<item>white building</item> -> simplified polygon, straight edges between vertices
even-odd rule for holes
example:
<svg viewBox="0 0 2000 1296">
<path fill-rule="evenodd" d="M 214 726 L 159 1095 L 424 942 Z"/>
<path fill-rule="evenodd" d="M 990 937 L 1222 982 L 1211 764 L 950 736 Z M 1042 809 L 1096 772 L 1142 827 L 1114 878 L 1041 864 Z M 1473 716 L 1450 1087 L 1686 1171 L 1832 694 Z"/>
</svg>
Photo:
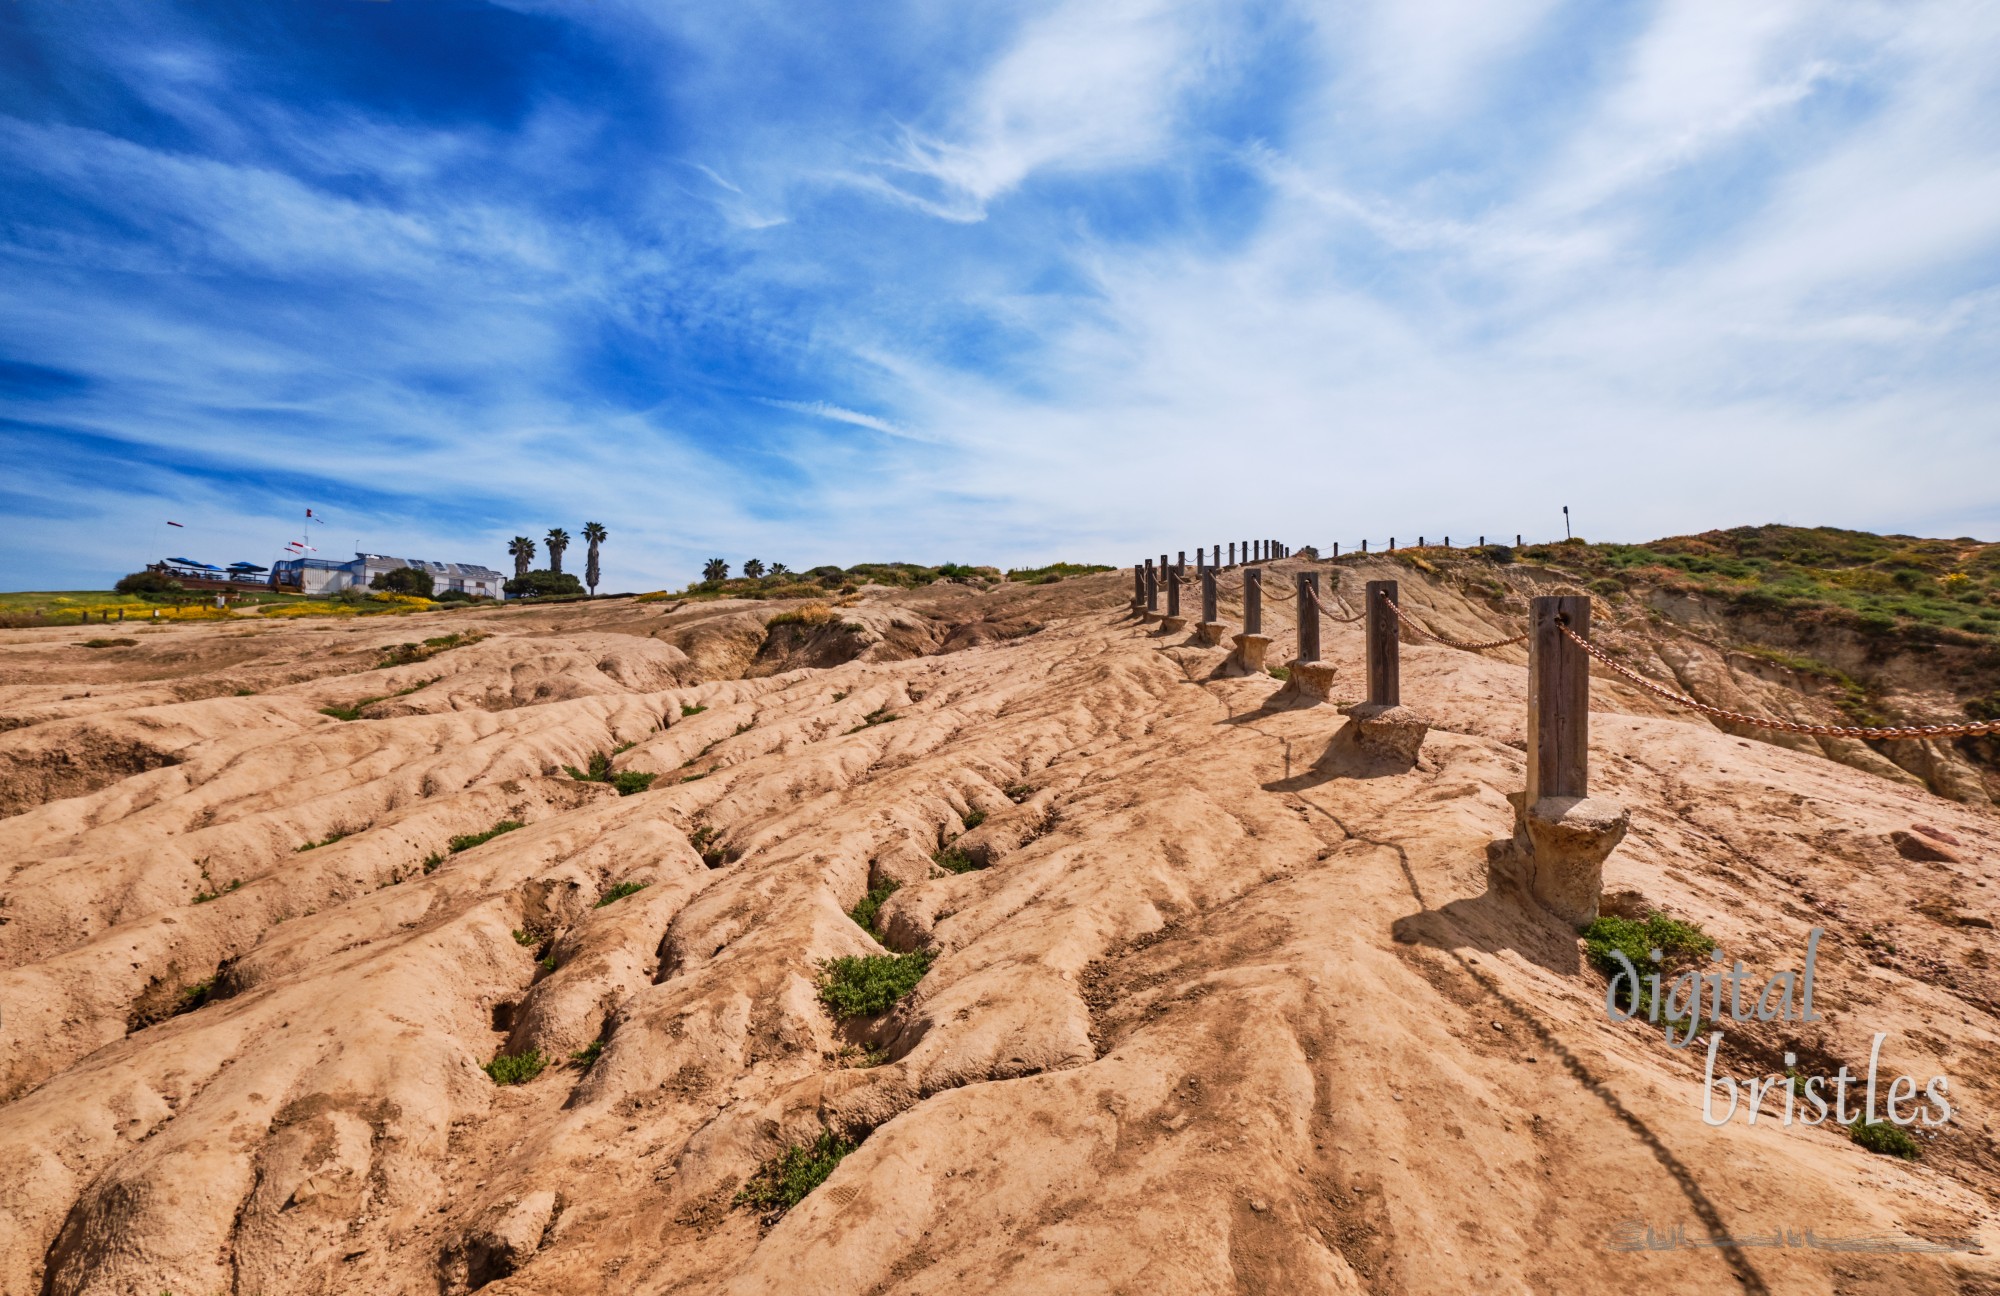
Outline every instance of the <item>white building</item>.
<svg viewBox="0 0 2000 1296">
<path fill-rule="evenodd" d="M 359 552 L 352 561 L 342 563 L 313 558 L 283 559 L 272 566 L 272 583 L 277 586 L 310 595 L 338 593 L 348 589 L 370 590 L 374 579 L 381 573 L 407 567 L 425 571 L 431 575 L 435 594 L 456 590 L 469 595 L 502 598 L 505 577 L 498 571 L 480 565 L 397 558 Z"/>
</svg>

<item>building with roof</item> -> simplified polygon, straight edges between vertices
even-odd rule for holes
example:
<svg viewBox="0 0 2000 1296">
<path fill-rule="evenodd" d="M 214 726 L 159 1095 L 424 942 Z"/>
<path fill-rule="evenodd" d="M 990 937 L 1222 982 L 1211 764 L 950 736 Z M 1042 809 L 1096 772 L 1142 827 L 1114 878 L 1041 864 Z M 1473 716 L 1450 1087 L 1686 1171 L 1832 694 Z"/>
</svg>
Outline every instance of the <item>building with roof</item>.
<svg viewBox="0 0 2000 1296">
<path fill-rule="evenodd" d="M 436 594 L 452 591 L 498 599 L 503 596 L 504 576 L 498 571 L 480 565 L 400 558 L 359 552 L 352 561 L 342 562 L 313 558 L 291 558 L 278 561 L 272 568 L 271 581 L 278 588 L 310 595 L 338 593 L 348 589 L 369 590 L 378 574 L 407 567 L 430 573 Z"/>
</svg>

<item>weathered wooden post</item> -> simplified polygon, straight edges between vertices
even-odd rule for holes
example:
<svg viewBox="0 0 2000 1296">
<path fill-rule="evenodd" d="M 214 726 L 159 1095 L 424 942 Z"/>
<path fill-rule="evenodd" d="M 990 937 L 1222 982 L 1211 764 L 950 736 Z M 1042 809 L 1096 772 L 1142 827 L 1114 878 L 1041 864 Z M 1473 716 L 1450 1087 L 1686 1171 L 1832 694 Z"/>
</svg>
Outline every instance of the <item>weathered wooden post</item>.
<svg viewBox="0 0 2000 1296">
<path fill-rule="evenodd" d="M 1332 543 L 1332 550 L 1331 557 L 1338 560 L 1339 554 L 1339 543 L 1337 540 Z"/>
<path fill-rule="evenodd" d="M 1243 594 L 1244 622 L 1243 632 L 1233 637 L 1234 650 L 1224 666 L 1225 673 L 1240 675 L 1261 674 L 1265 672 L 1266 653 L 1271 640 L 1262 634 L 1261 613 L 1262 572 L 1260 568 L 1246 565 L 1243 572 L 1244 584 Z M 1246 563 L 1251 542 L 1245 541 Z"/>
<path fill-rule="evenodd" d="M 1165 617 L 1161 621 L 1162 630 L 1169 633 L 1184 629 L 1187 621 L 1181 614 L 1181 588 L 1184 578 L 1183 567 L 1177 566 L 1168 571 L 1168 603 Z"/>
<path fill-rule="evenodd" d="M 1338 668 L 1332 663 L 1321 660 L 1320 611 L 1318 603 L 1319 572 L 1303 571 L 1296 574 L 1297 654 L 1288 666 L 1287 694 L 1313 705 L 1328 701 Z"/>
<path fill-rule="evenodd" d="M 1365 537 L 1361 543 L 1361 551 L 1364 555 L 1369 552 L 1368 547 L 1368 541 Z"/>
<path fill-rule="evenodd" d="M 1486 543 L 1483 534 L 1478 537 L 1478 545 L 1483 548 Z"/>
<path fill-rule="evenodd" d="M 1212 646 L 1221 644 L 1226 626 L 1218 620 L 1217 569 L 1212 565 L 1202 575 L 1202 618 L 1196 629 L 1196 638 L 1199 643 Z"/>
<path fill-rule="evenodd" d="M 1428 730 L 1428 719 L 1414 709 L 1402 704 L 1400 698 L 1400 627 L 1391 602 L 1399 597 L 1397 581 L 1368 581 L 1364 593 L 1366 599 L 1364 629 L 1368 696 L 1366 701 L 1344 708 L 1352 722 L 1352 741 L 1375 754 L 1409 765 L 1415 762 Z"/>
<path fill-rule="evenodd" d="M 1522 543 L 1521 535 L 1517 533 L 1515 544 L 1515 547 L 1521 547 Z"/>
<path fill-rule="evenodd" d="M 1219 567 L 1221 563 L 1222 551 L 1222 545 L 1218 543 L 1213 546 L 1212 556 L 1210 566 L 1213 568 Z"/>
<path fill-rule="evenodd" d="M 1426 547 L 1425 538 L 1421 535 L 1420 535 L 1417 547 L 1420 549 Z"/>
<path fill-rule="evenodd" d="M 1143 561 L 1135 564 L 1133 571 L 1134 581 L 1134 586 L 1131 606 L 1135 609 L 1143 609 L 1145 602 L 1145 586 Z"/>
<path fill-rule="evenodd" d="M 1205 563 L 1204 559 L 1205 551 L 1204 547 L 1198 546 L 1195 552 L 1196 558 L 1196 575 L 1197 580 L 1205 568 Z"/>
<path fill-rule="evenodd" d="M 1146 608 L 1149 615 L 1157 616 L 1159 608 L 1159 571 L 1149 557 L 1146 561 L 1145 577 L 1146 595 Z"/>
<path fill-rule="evenodd" d="M 1368 702 L 1385 708 L 1400 705 L 1399 630 L 1394 611 L 1385 600 L 1398 599 L 1398 581 L 1369 581 L 1365 587 L 1365 636 L 1367 667 Z"/>
<path fill-rule="evenodd" d="M 1236 555 L 1237 550 L 1236 546 L 1236 542 L 1229 542 L 1228 549 L 1228 555 L 1229 565 L 1231 568 L 1235 567 L 1237 562 Z"/>
<path fill-rule="evenodd" d="M 1443 547 L 1449 550 L 1451 547 L 1448 534 L 1443 537 Z"/>
<path fill-rule="evenodd" d="M 1177 561 L 1175 565 L 1175 571 L 1184 575 L 1186 568 L 1186 551 L 1177 551 Z"/>
<path fill-rule="evenodd" d="M 1526 788 L 1508 796 L 1516 811 L 1516 831 L 1512 842 L 1495 843 L 1488 855 L 1497 865 L 1512 861 L 1533 900 L 1571 926 L 1582 927 L 1598 917 L 1602 888 L 1602 865 L 1629 827 L 1629 813 L 1617 803 L 1588 796 L 1589 656 L 1564 633 L 1565 626 L 1581 637 L 1589 636 L 1590 601 L 1587 596 L 1546 596 L 1530 599 Z"/>
</svg>

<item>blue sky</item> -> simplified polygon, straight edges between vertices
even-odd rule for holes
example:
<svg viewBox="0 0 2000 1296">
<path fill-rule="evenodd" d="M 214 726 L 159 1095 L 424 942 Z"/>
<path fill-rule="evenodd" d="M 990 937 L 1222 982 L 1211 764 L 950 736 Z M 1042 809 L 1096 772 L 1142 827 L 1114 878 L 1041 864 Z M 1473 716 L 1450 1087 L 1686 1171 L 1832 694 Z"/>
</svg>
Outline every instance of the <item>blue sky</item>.
<svg viewBox="0 0 2000 1296">
<path fill-rule="evenodd" d="M 313 507 L 322 554 L 365 549 L 502 566 L 509 535 L 605 523 L 607 589 L 678 587 L 704 560 L 1113 561 L 1220 540 L 1559 534 L 1564 503 L 1590 538 L 1636 539 L 1765 520 L 2000 539 L 2000 8 L 1988 3 L 1565 3 L 1560 0 L 1405 0 L 1329 5 L 1086 0 L 1025 6 L 689 4 L 322 0 L 11 0 L 0 23 L 0 580 L 19 588 L 100 586 L 158 552 L 267 561 Z"/>
</svg>

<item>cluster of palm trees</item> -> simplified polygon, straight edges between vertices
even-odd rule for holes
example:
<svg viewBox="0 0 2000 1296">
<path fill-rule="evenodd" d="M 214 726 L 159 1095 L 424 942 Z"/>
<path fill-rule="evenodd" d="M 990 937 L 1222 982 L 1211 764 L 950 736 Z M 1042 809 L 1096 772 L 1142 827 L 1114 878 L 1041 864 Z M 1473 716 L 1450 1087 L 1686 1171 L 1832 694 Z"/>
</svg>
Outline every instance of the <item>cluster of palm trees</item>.
<svg viewBox="0 0 2000 1296">
<path fill-rule="evenodd" d="M 600 578 L 600 547 L 609 538 L 608 530 L 599 522 L 586 522 L 580 534 L 588 545 L 584 581 L 593 597 Z M 526 536 L 516 536 L 508 544 L 507 551 L 514 560 L 516 579 L 528 576 L 536 554 L 537 547 L 534 540 Z M 556 575 L 562 575 L 562 557 L 572 541 L 565 529 L 558 527 L 549 529 L 543 539 L 549 558 L 549 570 Z"/>
</svg>

